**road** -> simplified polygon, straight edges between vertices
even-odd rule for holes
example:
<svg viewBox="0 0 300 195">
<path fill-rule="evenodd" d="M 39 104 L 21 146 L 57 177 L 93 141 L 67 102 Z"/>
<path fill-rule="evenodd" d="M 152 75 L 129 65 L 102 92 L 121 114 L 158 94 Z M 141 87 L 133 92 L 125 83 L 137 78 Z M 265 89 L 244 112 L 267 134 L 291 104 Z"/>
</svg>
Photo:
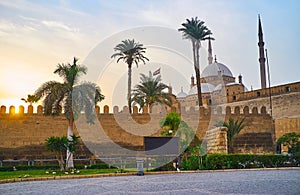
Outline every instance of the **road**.
<svg viewBox="0 0 300 195">
<path fill-rule="evenodd" d="M 165 174 L 138 176 L 130 176 L 108 177 L 96 178 L 74 179 L 21 182 L 0 184 L 0 194 L 83 194 L 87 195 L 92 194 L 300 194 L 300 169 L 296 170 L 252 170 L 217 172 L 180 173 L 178 174 Z"/>
</svg>

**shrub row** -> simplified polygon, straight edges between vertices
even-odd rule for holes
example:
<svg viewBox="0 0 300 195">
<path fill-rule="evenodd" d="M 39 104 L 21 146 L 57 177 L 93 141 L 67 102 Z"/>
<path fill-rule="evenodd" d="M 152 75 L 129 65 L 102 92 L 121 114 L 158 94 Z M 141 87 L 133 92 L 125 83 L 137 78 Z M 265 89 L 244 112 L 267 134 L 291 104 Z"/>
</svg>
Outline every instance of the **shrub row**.
<svg viewBox="0 0 300 195">
<path fill-rule="evenodd" d="M 47 165 L 31 166 L 23 165 L 20 165 L 16 166 L 4 166 L 0 167 L 0 172 L 7 171 L 13 171 L 15 167 L 16 170 L 54 170 L 59 169 L 59 166 L 57 165 Z"/>
<path fill-rule="evenodd" d="M 16 170 L 58 170 L 59 168 L 60 167 L 56 164 L 54 165 L 45 165 L 29 166 L 25 165 L 13 166 L 4 166 L 0 167 L 0 172 L 9 171 L 13 171 L 15 167 Z M 91 169 L 106 169 L 113 168 L 115 167 L 110 167 L 105 163 L 102 163 L 98 164 L 90 165 L 86 167 L 82 164 L 76 164 L 75 167 L 77 169 L 86 169 L 84 168 Z"/>
<path fill-rule="evenodd" d="M 212 154 L 207 156 L 202 157 L 202 163 L 199 163 L 199 159 L 195 156 L 191 156 L 186 158 L 182 160 L 181 168 L 185 170 L 208 169 L 233 169 L 254 168 L 271 168 L 282 167 L 295 166 L 299 166 L 300 162 L 300 157 L 291 157 L 286 155 L 268 154 L 264 155 L 254 154 Z"/>
</svg>

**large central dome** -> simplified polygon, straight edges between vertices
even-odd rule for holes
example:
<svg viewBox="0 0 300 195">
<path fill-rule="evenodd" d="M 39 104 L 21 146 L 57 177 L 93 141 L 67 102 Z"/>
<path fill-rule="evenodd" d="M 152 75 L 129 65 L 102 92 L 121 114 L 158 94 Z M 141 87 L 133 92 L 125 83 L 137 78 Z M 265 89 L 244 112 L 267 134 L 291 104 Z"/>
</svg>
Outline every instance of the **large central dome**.
<svg viewBox="0 0 300 195">
<path fill-rule="evenodd" d="M 201 78 L 206 77 L 214 76 L 218 76 L 218 71 L 221 71 L 221 75 L 232 77 L 233 77 L 233 75 L 229 68 L 225 65 L 221 63 L 219 63 L 215 61 L 214 63 L 210 64 L 207 66 L 206 67 L 203 71 L 201 75 Z"/>
</svg>

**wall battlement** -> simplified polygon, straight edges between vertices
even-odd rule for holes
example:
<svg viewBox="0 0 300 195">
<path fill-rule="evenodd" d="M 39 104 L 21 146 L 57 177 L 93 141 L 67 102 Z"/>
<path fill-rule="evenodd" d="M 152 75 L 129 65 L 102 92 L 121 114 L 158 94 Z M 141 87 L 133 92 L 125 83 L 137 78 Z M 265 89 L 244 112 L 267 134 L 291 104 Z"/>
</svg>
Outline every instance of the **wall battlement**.
<svg viewBox="0 0 300 195">
<path fill-rule="evenodd" d="M 258 107 L 254 107 L 251 109 L 247 106 L 235 106 L 233 107 L 227 106 L 224 108 L 220 106 L 214 107 L 207 107 L 209 108 L 201 107 L 191 107 L 187 108 L 183 107 L 181 109 L 181 113 L 186 114 L 194 114 L 199 111 L 201 116 L 208 116 L 216 114 L 218 115 L 222 114 L 229 115 L 246 115 L 244 116 L 253 115 L 267 115 L 267 110 L 265 106 L 263 106 L 259 109 Z M 36 109 L 30 104 L 27 108 L 27 112 L 25 112 L 24 106 L 19 106 L 19 111 L 20 112 L 16 113 L 16 106 L 9 106 L 8 110 L 3 104 L 0 108 L 0 114 L 5 115 L 11 115 L 20 114 L 18 115 L 27 114 L 43 114 L 43 106 L 38 105 Z M 100 106 L 95 106 L 95 112 L 97 115 L 116 114 L 129 114 L 128 106 L 124 106 L 121 111 L 118 106 L 113 106 L 113 112 L 110 112 L 110 109 L 108 105 L 104 105 L 101 110 Z M 133 106 L 132 115 L 140 114 L 138 115 L 147 114 L 166 114 L 166 111 L 160 106 L 155 106 L 151 107 L 149 112 L 147 107 L 144 107 L 140 113 L 137 106 Z"/>
</svg>

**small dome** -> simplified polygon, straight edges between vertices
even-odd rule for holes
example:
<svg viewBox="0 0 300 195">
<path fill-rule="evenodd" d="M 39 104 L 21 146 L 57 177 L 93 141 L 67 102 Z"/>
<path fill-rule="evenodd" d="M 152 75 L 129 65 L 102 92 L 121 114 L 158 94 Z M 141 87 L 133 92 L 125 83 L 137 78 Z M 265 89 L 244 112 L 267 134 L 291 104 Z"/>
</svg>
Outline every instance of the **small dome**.
<svg viewBox="0 0 300 195">
<path fill-rule="evenodd" d="M 201 83 L 201 92 L 204 93 L 210 93 L 214 90 L 215 86 L 209 83 Z M 196 85 L 192 87 L 189 92 L 189 95 L 193 95 L 198 93 L 197 87 Z"/>
<path fill-rule="evenodd" d="M 183 91 L 183 87 L 181 87 L 181 92 L 178 93 L 176 97 L 179 98 L 184 98 L 188 95 L 184 92 Z"/>
<path fill-rule="evenodd" d="M 181 91 L 181 92 L 178 93 L 176 97 L 179 98 L 184 98 L 188 95 L 186 93 Z"/>
<path fill-rule="evenodd" d="M 221 74 L 225 76 L 233 77 L 233 75 L 229 68 L 225 65 L 221 63 L 215 61 L 214 63 L 210 64 L 207 66 L 206 67 L 203 71 L 201 75 L 201 78 L 206 77 L 214 76 L 218 76 L 218 71 L 221 71 Z"/>
</svg>

